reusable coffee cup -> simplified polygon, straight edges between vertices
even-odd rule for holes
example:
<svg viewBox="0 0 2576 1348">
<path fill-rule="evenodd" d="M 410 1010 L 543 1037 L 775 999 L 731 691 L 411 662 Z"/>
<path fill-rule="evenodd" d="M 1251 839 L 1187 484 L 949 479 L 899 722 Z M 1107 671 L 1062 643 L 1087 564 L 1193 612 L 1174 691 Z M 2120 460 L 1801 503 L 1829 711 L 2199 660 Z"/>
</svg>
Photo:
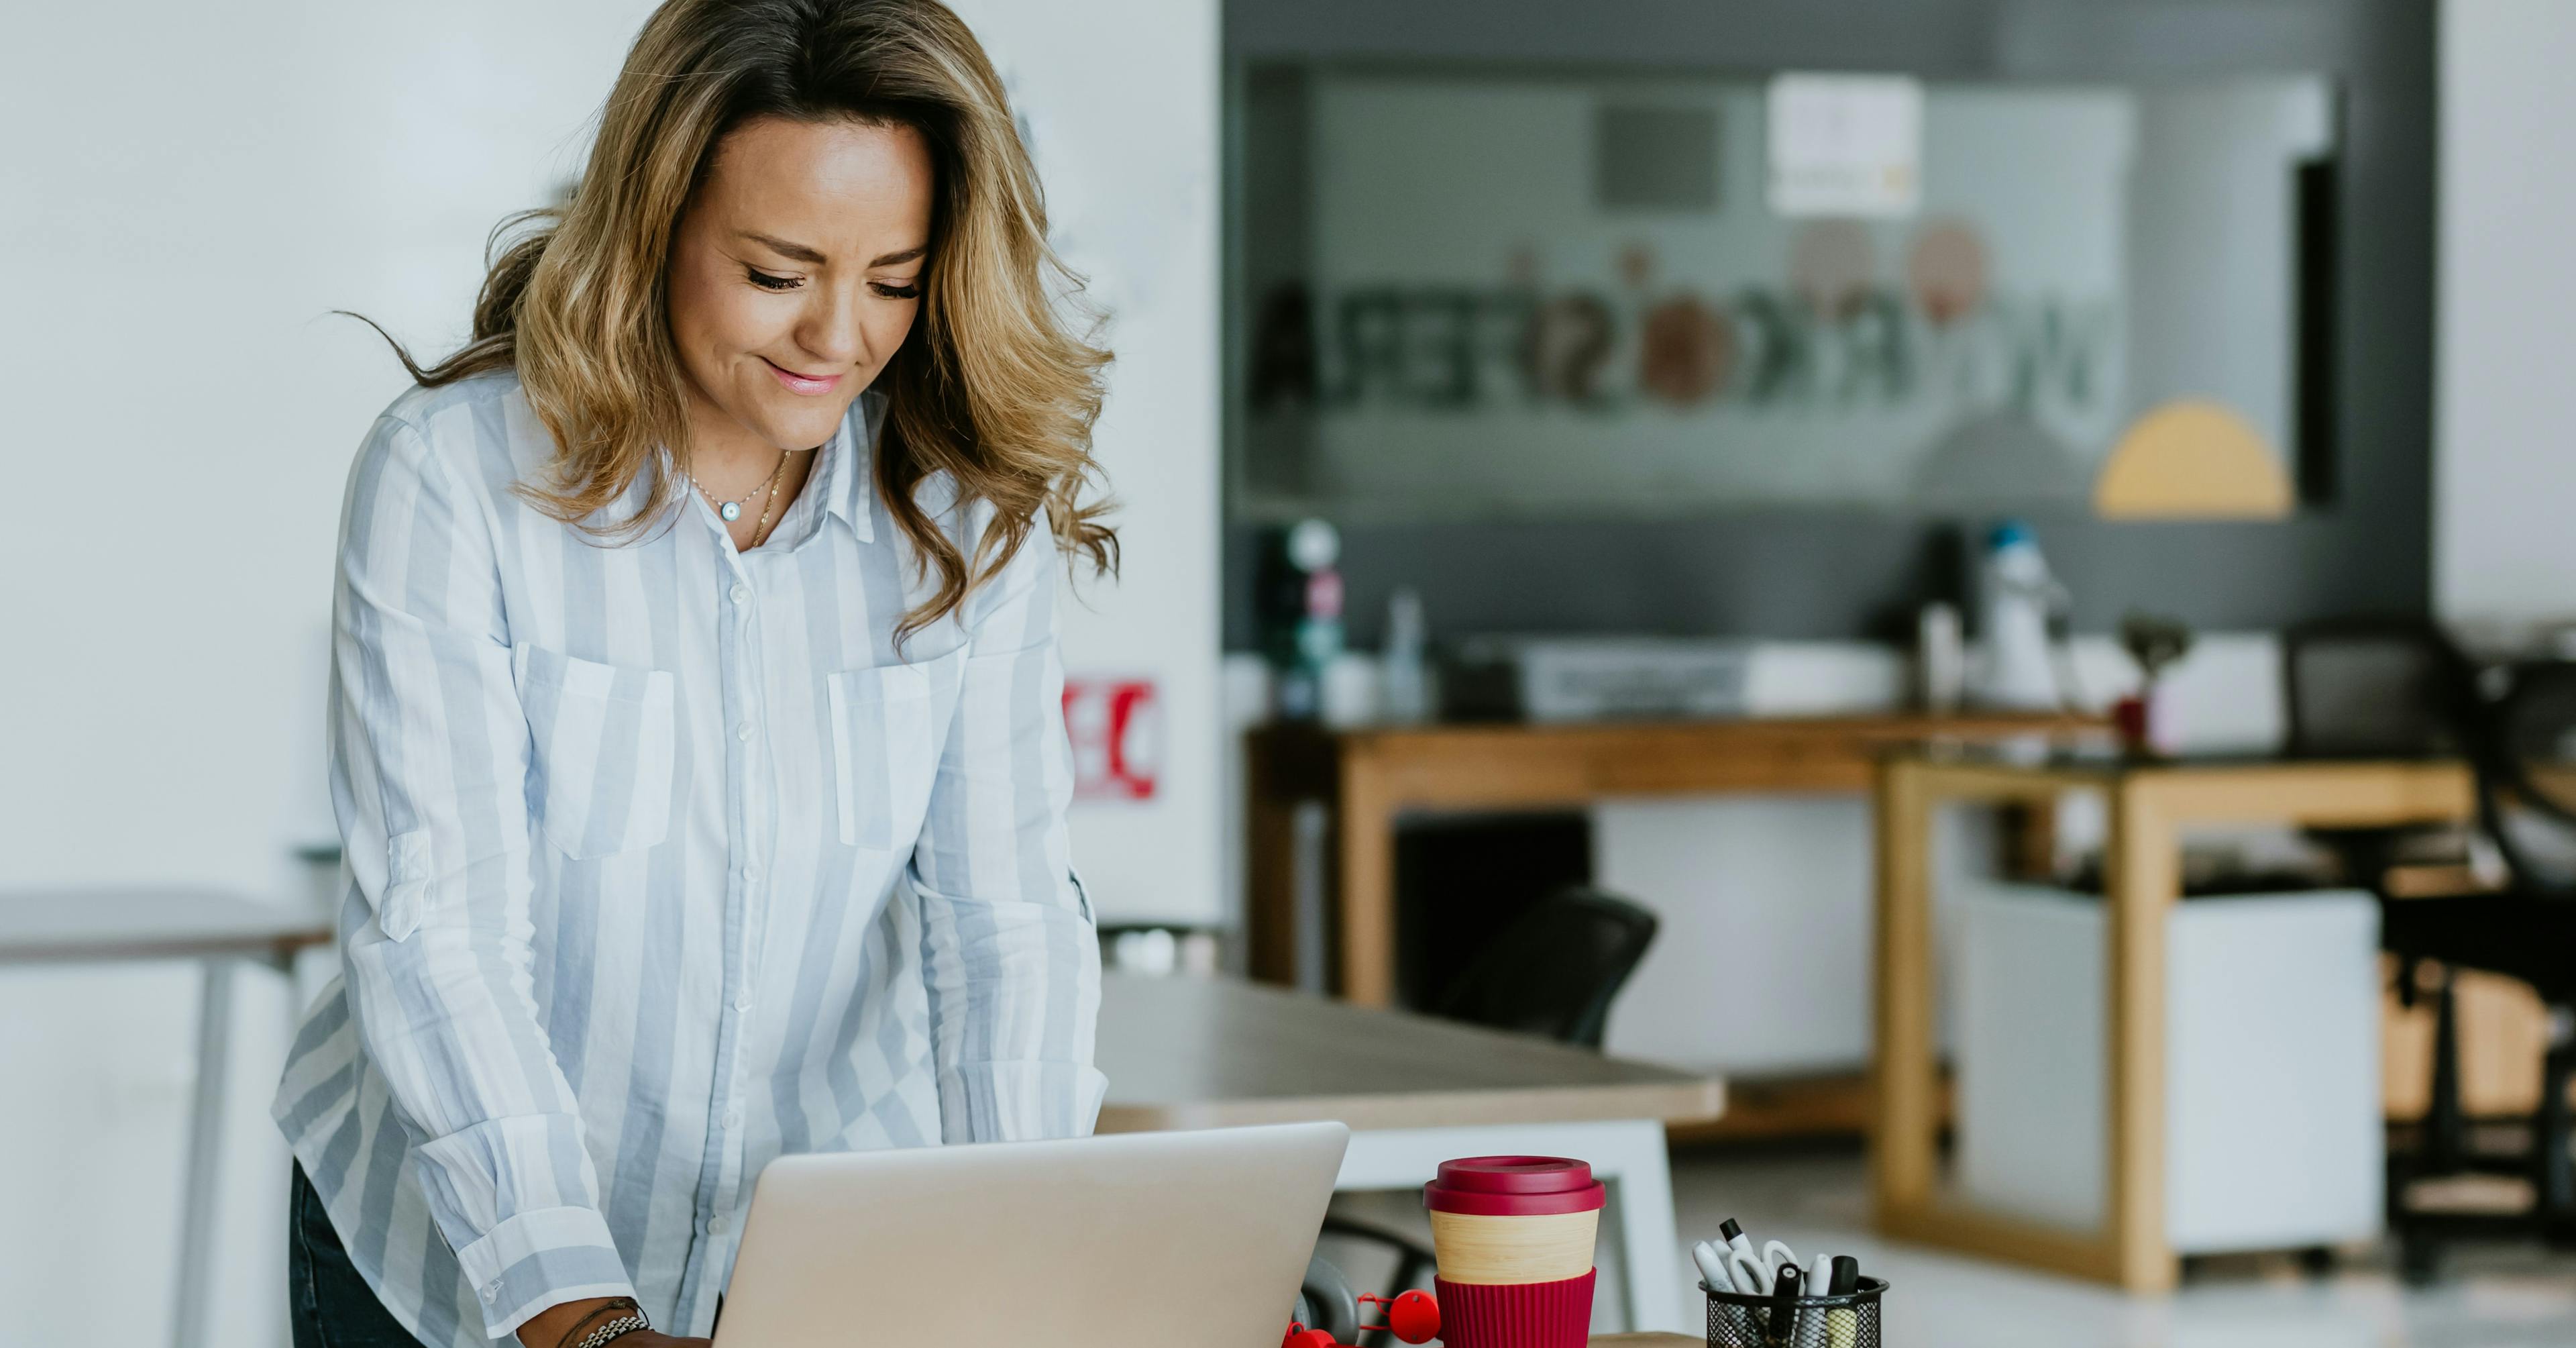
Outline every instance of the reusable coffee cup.
<svg viewBox="0 0 2576 1348">
<path fill-rule="evenodd" d="M 1432 1226 L 1437 1269 L 1435 1280 L 1446 1348 L 1586 1348 L 1595 1280 L 1593 1256 L 1605 1189 L 1583 1161 L 1552 1157 L 1496 1156 L 1445 1161 L 1423 1193 Z"/>
</svg>

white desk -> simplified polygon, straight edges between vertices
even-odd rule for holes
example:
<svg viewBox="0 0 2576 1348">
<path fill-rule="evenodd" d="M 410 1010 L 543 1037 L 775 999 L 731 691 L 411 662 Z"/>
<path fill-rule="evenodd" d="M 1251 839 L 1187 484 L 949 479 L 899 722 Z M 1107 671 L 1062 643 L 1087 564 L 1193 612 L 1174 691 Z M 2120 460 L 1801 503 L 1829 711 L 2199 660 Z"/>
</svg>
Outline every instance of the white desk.
<svg viewBox="0 0 2576 1348">
<path fill-rule="evenodd" d="M 1354 1129 L 1337 1186 L 1347 1191 L 1419 1187 L 1434 1177 L 1440 1161 L 1468 1155 L 1530 1153 L 1569 1155 L 1587 1161 L 1611 1192 L 1604 1224 L 1617 1252 L 1631 1329 L 1678 1329 L 1681 1289 L 1664 1124 L 1713 1122 L 1724 1110 L 1724 1086 L 1719 1080 L 1407 1013 L 1367 1008 L 1228 979 L 1111 977 L 1105 981 L 1095 1060 L 1110 1082 L 1098 1129 L 1109 1133 L 1336 1119 Z"/>
<path fill-rule="evenodd" d="M 223 1115 L 234 967 L 245 959 L 269 965 L 291 980 L 296 953 L 335 939 L 328 925 L 314 915 L 205 890 L 153 889 L 0 893 L 0 965 L 192 960 L 204 966 L 173 1332 L 176 1348 L 195 1348 L 205 1337 L 209 1260 Z"/>
</svg>

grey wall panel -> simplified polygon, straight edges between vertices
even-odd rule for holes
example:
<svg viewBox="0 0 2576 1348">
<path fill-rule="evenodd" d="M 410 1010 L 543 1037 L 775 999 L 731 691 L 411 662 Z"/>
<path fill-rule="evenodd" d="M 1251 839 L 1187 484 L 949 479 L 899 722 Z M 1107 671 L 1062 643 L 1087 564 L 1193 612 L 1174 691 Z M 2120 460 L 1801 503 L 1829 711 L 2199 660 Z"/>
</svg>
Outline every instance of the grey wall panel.
<svg viewBox="0 0 2576 1348">
<path fill-rule="evenodd" d="M 1237 75 L 1257 63 L 1545 64 L 1753 70 L 1790 66 L 1906 70 L 1932 76 L 2166 80 L 2261 71 L 2323 71 L 2345 90 L 2334 496 L 2275 524 L 2118 524 L 2072 515 L 2034 519 L 2044 550 L 2076 595 L 2079 629 L 2102 631 L 2133 605 L 2173 613 L 2206 627 L 2270 627 L 2348 611 L 2421 612 L 2429 608 L 2430 401 L 2433 354 L 2434 6 L 2421 0 L 1642 0 L 1233 0 L 1227 11 L 1227 43 Z M 1805 638 L 1897 635 L 1911 606 L 1944 587 L 1958 536 L 1985 523 L 1882 512 L 1765 508 L 1684 520 L 1589 520 L 1347 527 L 1344 568 L 1354 642 L 1374 644 L 1390 589 L 1404 583 L 1422 590 L 1435 635 L 1478 630 L 1739 633 Z M 1251 648 L 1253 531 L 1228 526 L 1226 643 Z"/>
</svg>

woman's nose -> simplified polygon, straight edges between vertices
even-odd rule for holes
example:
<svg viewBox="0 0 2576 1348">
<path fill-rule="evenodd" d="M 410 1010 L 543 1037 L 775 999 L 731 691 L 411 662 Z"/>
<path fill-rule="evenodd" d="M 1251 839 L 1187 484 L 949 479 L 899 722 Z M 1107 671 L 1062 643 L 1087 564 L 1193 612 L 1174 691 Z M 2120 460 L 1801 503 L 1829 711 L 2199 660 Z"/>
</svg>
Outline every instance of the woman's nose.
<svg viewBox="0 0 2576 1348">
<path fill-rule="evenodd" d="M 860 287 L 827 287 L 807 315 L 797 335 L 800 345 L 820 360 L 841 366 L 858 365 L 866 353 L 866 336 L 863 323 L 864 305 Z"/>
</svg>

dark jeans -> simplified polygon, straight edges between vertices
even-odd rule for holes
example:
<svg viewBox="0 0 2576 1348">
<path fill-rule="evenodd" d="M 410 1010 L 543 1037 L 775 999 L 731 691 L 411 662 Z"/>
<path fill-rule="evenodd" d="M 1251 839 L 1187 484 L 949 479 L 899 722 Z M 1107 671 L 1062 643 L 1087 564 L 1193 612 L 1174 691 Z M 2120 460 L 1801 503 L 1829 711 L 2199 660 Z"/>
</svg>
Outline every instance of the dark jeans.
<svg viewBox="0 0 2576 1348">
<path fill-rule="evenodd" d="M 389 1313 L 355 1268 L 299 1164 L 294 1169 L 289 1217 L 289 1293 L 293 1348 L 421 1348 Z"/>
</svg>

